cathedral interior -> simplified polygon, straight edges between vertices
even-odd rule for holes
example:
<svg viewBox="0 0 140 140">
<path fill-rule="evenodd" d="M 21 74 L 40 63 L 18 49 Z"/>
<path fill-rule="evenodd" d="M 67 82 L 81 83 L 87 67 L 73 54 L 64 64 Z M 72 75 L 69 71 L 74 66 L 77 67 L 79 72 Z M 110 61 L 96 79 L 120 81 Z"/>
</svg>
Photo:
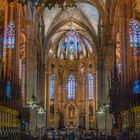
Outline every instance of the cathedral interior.
<svg viewBox="0 0 140 140">
<path fill-rule="evenodd" d="M 68 140 L 140 140 L 140 0 L 0 0 L 0 140 Z"/>
</svg>

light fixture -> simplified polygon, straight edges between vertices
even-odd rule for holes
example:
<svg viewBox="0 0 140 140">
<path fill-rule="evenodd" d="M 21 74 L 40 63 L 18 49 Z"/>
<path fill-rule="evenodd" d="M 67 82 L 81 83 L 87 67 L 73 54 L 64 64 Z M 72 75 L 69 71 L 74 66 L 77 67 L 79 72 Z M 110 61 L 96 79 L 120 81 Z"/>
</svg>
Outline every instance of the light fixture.
<svg viewBox="0 0 140 140">
<path fill-rule="evenodd" d="M 32 101 L 28 102 L 29 107 L 32 109 L 38 108 L 37 107 L 36 101 L 35 103 L 32 99 L 30 100 Z"/>
<path fill-rule="evenodd" d="M 105 113 L 104 112 L 103 110 L 99 110 L 98 109 L 97 114 L 101 115 Z"/>
<path fill-rule="evenodd" d="M 38 110 L 38 114 L 43 115 L 45 114 L 45 111 L 43 107 L 41 105 Z"/>
<path fill-rule="evenodd" d="M 105 108 L 109 108 L 111 106 L 109 104 L 105 104 Z"/>
<path fill-rule="evenodd" d="M 37 104 L 35 95 L 34 94 L 34 90 L 33 88 L 33 93 L 29 102 L 28 100 L 28 103 L 27 103 L 31 109 L 33 109 L 37 108 Z"/>
</svg>

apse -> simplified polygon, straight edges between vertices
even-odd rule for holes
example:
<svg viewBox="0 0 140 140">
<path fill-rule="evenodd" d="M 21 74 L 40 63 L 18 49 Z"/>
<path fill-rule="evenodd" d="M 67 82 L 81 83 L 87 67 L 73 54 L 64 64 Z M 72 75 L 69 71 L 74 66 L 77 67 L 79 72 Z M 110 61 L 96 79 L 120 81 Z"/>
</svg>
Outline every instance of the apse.
<svg viewBox="0 0 140 140">
<path fill-rule="evenodd" d="M 62 60 L 78 60 L 83 58 L 87 58 L 92 54 L 93 54 L 94 49 L 92 48 L 95 46 L 92 46 L 88 39 L 89 38 L 87 38 L 78 32 L 73 29 L 68 29 L 70 30 L 66 30 L 58 42 L 58 43 L 59 44 L 55 45 L 52 40 L 51 43 L 51 47 L 49 51 L 49 56 Z M 56 37 L 55 39 L 57 39 Z"/>
</svg>

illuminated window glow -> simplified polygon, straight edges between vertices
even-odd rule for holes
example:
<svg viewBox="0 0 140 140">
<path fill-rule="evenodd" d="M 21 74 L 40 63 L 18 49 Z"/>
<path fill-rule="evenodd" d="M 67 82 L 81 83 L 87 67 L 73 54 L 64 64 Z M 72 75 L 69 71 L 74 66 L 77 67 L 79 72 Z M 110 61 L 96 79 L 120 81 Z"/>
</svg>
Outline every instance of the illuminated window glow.
<svg viewBox="0 0 140 140">
<path fill-rule="evenodd" d="M 75 87 L 76 89 L 75 85 L 76 86 L 75 82 L 75 78 L 72 74 L 70 77 L 69 75 L 67 86 L 68 99 L 72 100 L 75 99 L 75 89 L 76 91 Z"/>
<path fill-rule="evenodd" d="M 4 38 L 4 42 L 3 45 L 4 43 L 4 48 L 14 48 L 15 46 L 15 26 L 14 21 L 10 21 L 6 29 L 6 32 Z"/>
<path fill-rule="evenodd" d="M 133 93 L 136 94 L 140 93 L 140 81 L 138 80 L 137 79 L 134 83 L 133 88 Z"/>
<path fill-rule="evenodd" d="M 50 78 L 50 99 L 54 99 L 55 95 L 55 77 L 53 73 Z"/>
<path fill-rule="evenodd" d="M 93 97 L 93 77 L 91 73 L 89 73 L 88 76 L 88 89 L 89 99 L 90 101 Z"/>
<path fill-rule="evenodd" d="M 78 51 L 79 53 L 81 49 L 79 38 L 79 34 L 72 29 L 71 29 L 66 33 L 66 37 L 64 43 L 64 50 L 67 50 L 67 54 L 69 55 L 70 59 L 74 59 L 77 55 Z"/>
<path fill-rule="evenodd" d="M 6 86 L 6 96 L 9 98 L 11 98 L 11 85 L 10 81 L 7 81 Z"/>
<path fill-rule="evenodd" d="M 140 47 L 140 23 L 137 21 L 133 19 L 130 21 L 130 47 Z"/>
</svg>

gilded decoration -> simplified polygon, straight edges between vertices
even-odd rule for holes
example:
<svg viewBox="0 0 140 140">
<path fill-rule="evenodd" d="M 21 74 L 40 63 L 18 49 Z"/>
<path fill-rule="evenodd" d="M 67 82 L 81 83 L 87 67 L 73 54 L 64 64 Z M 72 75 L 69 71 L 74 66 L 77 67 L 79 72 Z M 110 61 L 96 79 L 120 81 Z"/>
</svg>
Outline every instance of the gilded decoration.
<svg viewBox="0 0 140 140">
<path fill-rule="evenodd" d="M 140 0 L 136 0 L 135 7 L 134 7 L 136 18 L 137 19 L 140 21 Z"/>
<path fill-rule="evenodd" d="M 47 97 L 49 97 L 50 91 L 51 90 L 53 92 L 52 88 L 53 86 L 50 87 L 50 78 L 53 73 L 55 77 L 55 79 L 54 86 L 56 88 L 54 92 L 55 95 L 53 99 L 51 97 L 47 104 L 50 108 L 48 110 L 49 114 L 48 121 L 48 126 L 55 128 L 60 128 L 65 126 L 66 128 L 69 127 L 71 128 L 79 126 L 83 128 L 87 128 L 88 126 L 88 121 L 89 123 L 89 127 L 91 128 L 95 128 L 96 120 L 95 120 L 93 115 L 83 114 L 87 112 L 88 112 L 88 105 L 89 107 L 88 98 L 88 91 L 84 90 L 88 88 L 88 77 L 87 77 L 89 72 L 94 73 L 94 67 L 93 69 L 94 64 L 94 60 L 90 58 L 82 59 L 78 61 L 62 60 L 58 60 L 54 58 L 50 57 L 47 62 L 48 66 L 46 70 L 48 71 L 47 76 L 48 81 L 49 81 L 47 86 L 49 87 L 48 90 Z M 68 87 L 69 84 L 70 86 L 70 76 L 75 78 L 75 95 L 69 96 L 69 90 L 71 91 Z M 94 107 L 91 107 L 91 113 L 95 112 L 95 111 Z M 95 96 L 93 96 L 93 101 L 92 99 L 90 103 L 93 105 L 94 100 Z M 52 103 L 53 105 L 53 110 L 54 110 L 52 114 Z M 63 116 L 62 118 L 59 116 Z M 95 91 L 95 89 L 92 90 Z"/>
<path fill-rule="evenodd" d="M 122 127 L 123 129 L 131 127 L 138 128 L 140 128 L 140 106 L 136 106 L 138 107 L 134 107 L 121 113 L 122 123 Z M 130 119 L 133 118 L 133 121 Z"/>
<path fill-rule="evenodd" d="M 13 109 L 8 108 L 3 106 L 0 106 L 0 128 L 4 128 L 2 127 L 8 128 L 12 128 L 10 127 L 16 128 L 20 128 L 20 127 L 19 112 Z"/>
</svg>

